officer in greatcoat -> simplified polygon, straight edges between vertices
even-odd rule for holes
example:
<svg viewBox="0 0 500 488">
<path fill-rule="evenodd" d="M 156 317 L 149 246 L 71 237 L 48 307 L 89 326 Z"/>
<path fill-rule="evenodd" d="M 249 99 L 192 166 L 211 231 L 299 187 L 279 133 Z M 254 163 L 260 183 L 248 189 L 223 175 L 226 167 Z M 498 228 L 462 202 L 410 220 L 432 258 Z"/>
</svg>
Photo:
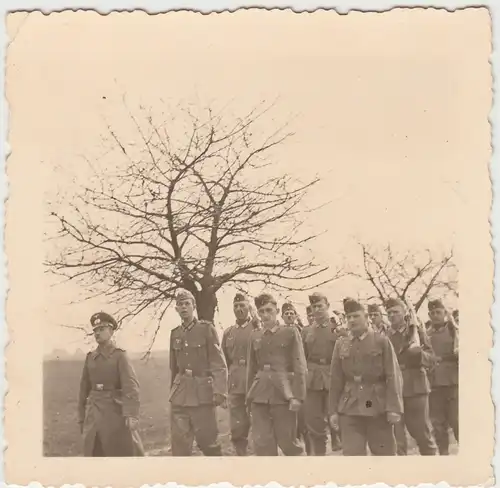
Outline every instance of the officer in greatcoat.
<svg viewBox="0 0 500 488">
<path fill-rule="evenodd" d="M 441 455 L 449 455 L 449 428 L 452 428 L 457 443 L 459 439 L 459 418 L 458 414 L 459 396 L 459 355 L 458 342 L 459 334 L 458 327 L 440 299 L 433 299 L 428 302 L 428 310 L 431 323 L 427 331 L 435 357 L 435 364 L 430 372 L 431 390 L 429 401 L 431 419 L 434 430 L 434 435 Z"/>
<path fill-rule="evenodd" d="M 87 354 L 81 378 L 78 405 L 78 420 L 83 437 L 84 457 L 114 457 L 143 456 L 144 452 L 138 432 L 138 425 L 140 401 L 139 394 L 139 384 L 133 367 L 125 351 L 115 346 L 112 338 L 118 324 L 112 316 L 102 311 L 92 315 L 90 319 L 97 345 L 95 350 Z"/>
<path fill-rule="evenodd" d="M 248 438 L 250 426 L 250 418 L 246 403 L 246 365 L 248 348 L 251 332 L 259 327 L 259 322 L 256 317 L 252 317 L 250 310 L 250 304 L 247 296 L 238 292 L 233 298 L 233 309 L 236 319 L 236 323 L 225 330 L 222 339 L 222 347 L 228 368 L 229 374 L 229 404 L 231 439 L 237 455 L 242 456 L 247 455 Z"/>
<path fill-rule="evenodd" d="M 340 450 L 340 443 L 338 431 L 329 428 L 328 413 L 328 392 L 330 385 L 330 367 L 335 344 L 339 337 L 346 335 L 346 331 L 330 319 L 329 310 L 330 305 L 326 296 L 320 293 L 316 292 L 309 296 L 310 305 L 314 315 L 314 325 L 306 329 L 303 335 L 305 356 L 306 357 L 308 374 L 306 383 L 307 387 L 307 392 L 305 404 L 305 417 L 308 436 L 312 445 L 312 453 L 317 456 L 322 456 L 326 455 L 327 433 L 330 429 L 332 450 Z"/>
<path fill-rule="evenodd" d="M 180 316 L 182 323 L 171 331 L 170 347 L 171 390 L 170 394 L 171 410 L 171 439 L 173 456 L 190 456 L 192 452 L 193 440 L 196 439 L 197 444 L 205 456 L 221 456 L 222 452 L 218 439 L 218 428 L 216 414 L 216 406 L 225 406 L 227 394 L 227 367 L 213 323 L 195 318 L 195 298 L 188 290 L 180 290 L 176 296 L 176 310 Z"/>
<path fill-rule="evenodd" d="M 396 355 L 389 339 L 385 336 L 374 331 L 369 327 L 368 316 L 362 304 L 351 298 L 346 298 L 343 303 L 350 331 L 349 335 L 341 338 L 336 342 L 331 363 L 329 397 L 330 422 L 333 428 L 340 428 L 342 442 L 343 456 L 365 456 L 367 445 L 372 454 L 382 456 L 396 455 L 396 444 L 393 431 L 393 425 L 400 421 L 403 410 L 402 393 L 402 379 Z"/>
<path fill-rule="evenodd" d="M 406 429 L 415 440 L 421 455 L 437 455 L 437 447 L 433 436 L 429 413 L 429 399 L 430 387 L 427 370 L 433 364 L 433 354 L 428 337 L 422 327 L 412 321 L 404 301 L 398 298 L 389 298 L 385 304 L 391 326 L 388 332 L 389 337 L 396 353 L 403 378 L 403 392 L 404 414 L 401 422 L 395 425 L 395 432 L 398 451 L 398 455 L 407 455 L 407 444 Z M 418 343 L 414 343 L 413 333 L 418 333 Z"/>
<path fill-rule="evenodd" d="M 247 380 L 247 401 L 251 407 L 253 445 L 257 456 L 278 456 L 278 446 L 285 456 L 297 456 L 303 454 L 303 449 L 297 438 L 297 412 L 300 410 L 306 394 L 305 380 L 306 374 L 306 365 L 301 337 L 296 327 L 280 326 L 277 319 L 278 311 L 277 303 L 272 295 L 265 293 L 255 298 L 255 304 L 262 323 L 262 329 L 252 331 L 248 353 Z"/>
</svg>

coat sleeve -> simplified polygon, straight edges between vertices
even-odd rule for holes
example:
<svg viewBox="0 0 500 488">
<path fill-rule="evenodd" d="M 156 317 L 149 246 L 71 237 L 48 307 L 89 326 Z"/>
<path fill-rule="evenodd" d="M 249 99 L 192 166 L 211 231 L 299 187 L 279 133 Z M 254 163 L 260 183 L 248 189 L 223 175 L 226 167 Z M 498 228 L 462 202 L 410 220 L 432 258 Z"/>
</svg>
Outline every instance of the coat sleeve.
<svg viewBox="0 0 500 488">
<path fill-rule="evenodd" d="M 304 350 L 304 348 L 300 332 L 295 328 L 290 328 L 293 332 L 292 344 L 293 376 L 292 388 L 293 398 L 304 401 L 306 397 L 306 387 L 307 365 Z"/>
<path fill-rule="evenodd" d="M 139 418 L 140 402 L 140 389 L 139 382 L 134 369 L 128 356 L 125 351 L 121 351 L 118 360 L 118 365 L 122 395 L 122 402 L 123 416 L 128 417 L 132 417 Z"/>
<path fill-rule="evenodd" d="M 424 329 L 420 327 L 419 330 L 419 335 L 421 346 L 421 365 L 427 368 L 431 368 L 434 363 L 434 355 L 430 340 L 427 334 Z"/>
<path fill-rule="evenodd" d="M 386 381 L 386 411 L 388 412 L 402 414 L 403 410 L 403 396 L 402 398 L 403 381 L 402 374 L 399 366 L 397 357 L 391 342 L 386 336 L 380 336 L 383 340 L 382 349 L 383 347 L 384 369 Z"/>
<path fill-rule="evenodd" d="M 91 389 L 90 379 L 87 366 L 89 354 L 87 354 L 84 364 L 81 377 L 80 384 L 78 404 L 78 422 L 83 422 L 85 418 L 85 414 L 86 404 L 89 393 Z"/>
<path fill-rule="evenodd" d="M 339 339 L 335 344 L 330 367 L 330 377 L 329 394 L 328 405 L 329 415 L 336 414 L 338 408 L 340 397 L 344 389 L 345 383 L 345 378 L 342 366 L 342 363 L 340 355 L 340 350 L 342 339 Z"/>
<path fill-rule="evenodd" d="M 214 394 L 218 394 L 227 396 L 228 388 L 228 372 L 227 367 L 216 330 L 213 324 L 207 325 L 208 337 L 207 345 L 208 349 L 208 354 L 209 372 L 211 373 L 213 380 L 213 388 Z"/>
<path fill-rule="evenodd" d="M 175 350 L 173 346 L 174 340 L 174 332 L 172 331 L 170 335 L 170 349 L 169 353 L 170 373 L 170 384 L 171 388 L 177 375 L 179 371 L 176 354 Z"/>
<path fill-rule="evenodd" d="M 253 346 L 253 339 L 254 335 L 253 331 L 249 338 L 247 349 L 247 357 L 246 380 L 246 393 L 248 393 L 254 381 L 255 377 L 257 373 L 257 361 L 255 356 L 255 352 Z"/>
</svg>

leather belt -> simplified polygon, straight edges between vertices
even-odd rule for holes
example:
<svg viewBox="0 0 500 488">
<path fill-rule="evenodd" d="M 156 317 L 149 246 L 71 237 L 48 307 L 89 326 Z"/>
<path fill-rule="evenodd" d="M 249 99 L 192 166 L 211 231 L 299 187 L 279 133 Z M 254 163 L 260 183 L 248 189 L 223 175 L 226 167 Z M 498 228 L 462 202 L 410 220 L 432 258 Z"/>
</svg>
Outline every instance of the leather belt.
<svg viewBox="0 0 500 488">
<path fill-rule="evenodd" d="M 118 392 L 122 390 L 115 388 L 107 387 L 106 388 L 104 384 L 95 384 L 92 389 L 92 391 L 114 391 Z"/>
<path fill-rule="evenodd" d="M 192 372 L 194 371 L 190 369 L 186 369 L 182 371 L 181 370 L 180 374 L 187 377 L 208 377 L 209 375 L 205 373 L 199 373 Z"/>
<path fill-rule="evenodd" d="M 385 378 L 381 377 L 377 378 L 364 377 L 361 375 L 356 375 L 354 376 L 346 378 L 348 383 L 364 384 L 372 384 L 381 383 L 385 382 Z"/>
</svg>

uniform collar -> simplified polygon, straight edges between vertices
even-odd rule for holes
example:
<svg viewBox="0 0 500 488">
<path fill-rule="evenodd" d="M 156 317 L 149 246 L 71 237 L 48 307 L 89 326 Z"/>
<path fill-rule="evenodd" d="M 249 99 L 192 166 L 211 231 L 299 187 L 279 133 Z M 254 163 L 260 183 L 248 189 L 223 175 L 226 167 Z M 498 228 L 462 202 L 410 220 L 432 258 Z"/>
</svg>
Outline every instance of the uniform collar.
<svg viewBox="0 0 500 488">
<path fill-rule="evenodd" d="M 277 331 L 279 327 L 279 323 L 276 323 L 271 329 L 265 328 L 263 328 L 264 333 L 269 332 L 273 334 Z"/>
<path fill-rule="evenodd" d="M 369 333 L 369 331 L 368 330 L 359 336 L 352 336 L 354 340 L 359 340 L 357 341 L 361 342 L 366 338 Z"/>
<path fill-rule="evenodd" d="M 251 319 L 249 316 L 243 324 L 238 324 L 238 322 L 235 323 L 236 327 L 239 328 L 246 328 L 249 324 L 251 320 Z"/>
<path fill-rule="evenodd" d="M 110 357 L 113 353 L 115 351 L 116 347 L 113 343 L 111 343 L 105 346 L 98 346 L 93 353 L 93 358 L 95 358 L 99 355 L 101 355 L 104 357 Z"/>
<path fill-rule="evenodd" d="M 403 324 L 400 328 L 396 329 L 391 326 L 390 327 L 389 332 L 391 336 L 399 333 L 399 334 L 403 335 L 407 332 L 408 328 L 407 324 Z"/>
<path fill-rule="evenodd" d="M 197 321 L 196 317 L 194 317 L 192 321 L 190 323 L 186 324 L 181 324 L 181 327 L 186 331 L 190 331 L 193 327 Z"/>
<path fill-rule="evenodd" d="M 319 328 L 325 328 L 329 326 L 330 325 L 330 321 L 329 319 L 325 319 L 320 323 L 316 322 L 315 325 Z"/>
</svg>

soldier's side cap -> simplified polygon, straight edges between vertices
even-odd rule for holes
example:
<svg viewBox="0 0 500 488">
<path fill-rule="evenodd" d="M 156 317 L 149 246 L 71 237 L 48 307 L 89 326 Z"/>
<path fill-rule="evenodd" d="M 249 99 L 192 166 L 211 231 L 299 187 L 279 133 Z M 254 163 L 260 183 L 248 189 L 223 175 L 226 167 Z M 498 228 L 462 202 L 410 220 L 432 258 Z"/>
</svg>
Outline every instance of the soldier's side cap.
<svg viewBox="0 0 500 488">
<path fill-rule="evenodd" d="M 276 307 L 277 303 L 275 299 L 271 294 L 267 293 L 263 293 L 256 297 L 254 300 L 255 305 L 257 309 L 258 309 L 265 305 L 269 303 L 274 304 Z"/>
<path fill-rule="evenodd" d="M 233 301 L 233 303 L 240 302 L 248 302 L 248 297 L 244 294 L 239 292 L 235 294 Z"/>
<path fill-rule="evenodd" d="M 381 307 L 380 305 L 375 303 L 370 303 L 372 304 L 368 304 L 367 309 L 368 313 L 372 313 L 381 312 Z"/>
<path fill-rule="evenodd" d="M 437 309 L 445 309 L 445 307 L 441 299 L 437 298 L 438 299 L 433 299 L 429 300 L 428 305 L 428 310 L 431 311 Z"/>
<path fill-rule="evenodd" d="M 324 301 L 325 303 L 329 303 L 327 297 L 323 293 L 317 292 L 315 292 L 308 296 L 310 304 L 312 305 L 321 301 Z"/>
<path fill-rule="evenodd" d="M 394 297 L 390 297 L 392 298 L 388 298 L 385 303 L 385 308 L 388 309 L 394 307 L 401 307 L 406 308 L 406 304 L 405 303 L 402 299 Z"/>
<path fill-rule="evenodd" d="M 350 297 L 347 297 L 343 299 L 343 305 L 345 313 L 348 314 L 360 311 L 365 311 L 364 307 L 360 302 L 355 299 Z"/>
<path fill-rule="evenodd" d="M 290 311 L 296 312 L 296 310 L 294 306 L 291 302 L 284 302 L 282 306 L 282 314 L 283 314 L 287 311 L 292 310 Z"/>
<path fill-rule="evenodd" d="M 110 326 L 114 330 L 118 329 L 118 324 L 116 320 L 109 314 L 105 312 L 98 312 L 93 314 L 90 318 L 90 322 L 93 328 L 101 326 Z"/>
<path fill-rule="evenodd" d="M 195 299 L 192 293 L 189 291 L 185 289 L 179 289 L 176 294 L 176 302 L 178 302 L 184 300 L 191 300 L 195 303 Z"/>
</svg>

